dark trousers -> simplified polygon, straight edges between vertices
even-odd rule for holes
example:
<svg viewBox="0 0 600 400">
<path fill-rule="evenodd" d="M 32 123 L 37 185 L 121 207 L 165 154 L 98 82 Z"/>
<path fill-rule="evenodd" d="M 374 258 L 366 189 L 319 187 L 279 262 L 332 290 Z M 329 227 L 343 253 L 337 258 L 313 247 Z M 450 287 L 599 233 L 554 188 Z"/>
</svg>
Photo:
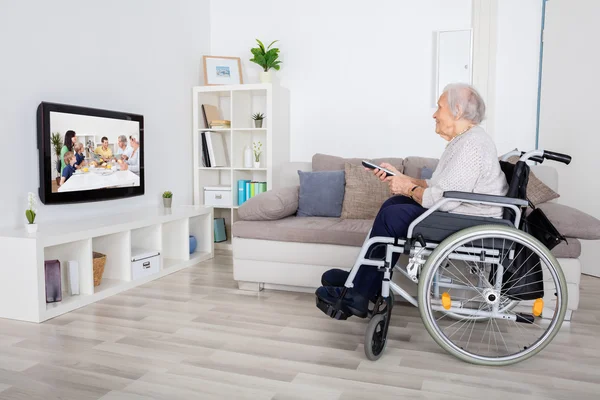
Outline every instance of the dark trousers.
<svg viewBox="0 0 600 400">
<path fill-rule="evenodd" d="M 423 213 L 427 210 L 409 197 L 399 195 L 390 198 L 383 203 L 374 221 L 370 236 L 371 238 L 377 236 L 400 238 L 405 238 L 410 224 Z M 354 291 L 369 299 L 374 298 L 379 292 L 383 278 L 383 272 L 378 272 L 376 267 L 363 265 L 359 270 L 354 280 Z M 365 258 L 372 259 L 385 259 L 386 251 L 386 245 L 376 244 L 370 246 Z M 392 259 L 392 266 L 396 264 L 400 256 L 400 253 L 394 253 Z"/>
</svg>

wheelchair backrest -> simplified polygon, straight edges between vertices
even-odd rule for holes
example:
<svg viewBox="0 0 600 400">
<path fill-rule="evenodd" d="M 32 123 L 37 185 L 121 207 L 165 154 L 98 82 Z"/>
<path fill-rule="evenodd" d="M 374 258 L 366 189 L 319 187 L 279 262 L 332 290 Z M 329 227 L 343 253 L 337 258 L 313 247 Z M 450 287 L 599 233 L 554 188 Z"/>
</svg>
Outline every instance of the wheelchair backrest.
<svg viewBox="0 0 600 400">
<path fill-rule="evenodd" d="M 500 165 L 502 170 L 505 175 L 509 188 L 506 197 L 516 198 L 520 199 L 527 200 L 527 187 L 530 169 L 526 162 L 519 161 L 515 164 L 505 161 L 500 161 Z M 508 208 L 504 208 L 503 217 L 505 219 L 514 220 L 514 211 Z"/>
</svg>

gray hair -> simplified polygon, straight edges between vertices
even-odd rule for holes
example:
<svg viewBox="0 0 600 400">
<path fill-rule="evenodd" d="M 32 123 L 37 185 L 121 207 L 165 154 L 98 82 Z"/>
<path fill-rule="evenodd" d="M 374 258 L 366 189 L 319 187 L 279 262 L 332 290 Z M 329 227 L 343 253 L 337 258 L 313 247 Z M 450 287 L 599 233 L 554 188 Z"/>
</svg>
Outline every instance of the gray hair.
<svg viewBox="0 0 600 400">
<path fill-rule="evenodd" d="M 447 98 L 448 104 L 453 115 L 457 116 L 462 109 L 462 118 L 469 120 L 477 124 L 481 123 L 485 117 L 486 108 L 484 100 L 475 88 L 470 85 L 462 83 L 454 83 L 447 85 L 444 89 L 444 93 L 447 93 Z"/>
<path fill-rule="evenodd" d="M 123 143 L 127 143 L 127 137 L 125 135 L 121 135 L 118 137 L 118 141 Z"/>
</svg>

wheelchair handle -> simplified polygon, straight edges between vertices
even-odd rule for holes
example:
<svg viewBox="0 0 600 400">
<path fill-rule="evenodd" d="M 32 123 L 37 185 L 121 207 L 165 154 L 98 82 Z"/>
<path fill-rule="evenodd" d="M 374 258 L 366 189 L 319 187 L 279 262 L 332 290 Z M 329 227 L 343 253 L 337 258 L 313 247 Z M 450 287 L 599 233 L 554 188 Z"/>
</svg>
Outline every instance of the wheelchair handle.
<svg viewBox="0 0 600 400">
<path fill-rule="evenodd" d="M 572 157 L 568 155 L 555 152 L 549 151 L 544 150 L 543 157 L 547 159 L 559 162 L 561 162 L 567 165 L 571 163 Z"/>
<path fill-rule="evenodd" d="M 544 157 L 542 156 L 531 156 L 527 159 L 529 160 L 540 163 L 543 163 L 544 161 Z M 526 153 L 522 151 L 521 153 L 521 157 L 522 156 Z"/>
</svg>

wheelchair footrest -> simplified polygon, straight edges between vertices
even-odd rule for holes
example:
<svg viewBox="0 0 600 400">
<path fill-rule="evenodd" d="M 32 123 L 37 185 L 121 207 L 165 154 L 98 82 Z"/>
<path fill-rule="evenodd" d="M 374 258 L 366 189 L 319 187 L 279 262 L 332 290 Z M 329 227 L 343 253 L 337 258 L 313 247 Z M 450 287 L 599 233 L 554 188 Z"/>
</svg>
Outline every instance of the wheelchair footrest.
<svg viewBox="0 0 600 400">
<path fill-rule="evenodd" d="M 316 295 L 316 305 L 320 310 L 331 318 L 339 320 L 345 320 L 352 315 L 348 310 L 344 310 L 343 308 L 339 309 L 332 305 L 322 300 Z"/>
</svg>

